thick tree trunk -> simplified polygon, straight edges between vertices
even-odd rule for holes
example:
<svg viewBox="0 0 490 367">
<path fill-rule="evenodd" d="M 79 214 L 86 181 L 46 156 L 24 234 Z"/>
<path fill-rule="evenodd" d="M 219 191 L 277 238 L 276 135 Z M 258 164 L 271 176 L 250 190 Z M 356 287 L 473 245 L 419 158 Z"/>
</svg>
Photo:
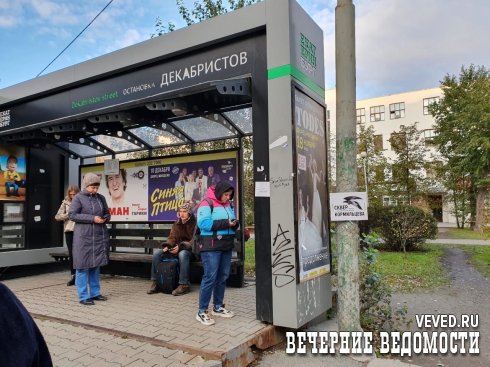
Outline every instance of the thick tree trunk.
<svg viewBox="0 0 490 367">
<path fill-rule="evenodd" d="M 483 230 L 486 224 L 485 221 L 485 214 L 486 210 L 485 205 L 485 201 L 488 189 L 486 187 L 484 188 L 479 188 L 477 192 L 476 205 L 476 215 L 474 231 L 478 233 L 483 233 Z"/>
</svg>

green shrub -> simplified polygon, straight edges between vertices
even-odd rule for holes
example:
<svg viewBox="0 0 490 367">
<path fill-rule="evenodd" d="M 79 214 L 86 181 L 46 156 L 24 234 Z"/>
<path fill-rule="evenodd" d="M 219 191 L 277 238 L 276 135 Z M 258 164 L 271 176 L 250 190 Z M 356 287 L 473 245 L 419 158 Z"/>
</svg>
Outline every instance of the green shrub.
<svg viewBox="0 0 490 367">
<path fill-rule="evenodd" d="M 371 221 L 372 229 L 379 233 L 384 241 L 387 249 L 395 251 L 412 251 L 429 239 L 435 239 L 438 233 L 437 224 L 437 220 L 430 214 L 419 208 L 405 205 L 398 206 L 387 206 L 379 208 Z"/>
<path fill-rule="evenodd" d="M 363 330 L 373 332 L 373 339 L 376 349 L 379 350 L 380 340 L 379 335 L 380 331 L 405 331 L 409 329 L 412 320 L 407 317 L 408 308 L 406 304 L 400 307 L 391 305 L 392 288 L 380 272 L 377 258 L 378 252 L 375 248 L 378 244 L 378 235 L 375 233 L 367 235 L 361 240 L 359 258 L 359 274 L 360 322 Z"/>
</svg>

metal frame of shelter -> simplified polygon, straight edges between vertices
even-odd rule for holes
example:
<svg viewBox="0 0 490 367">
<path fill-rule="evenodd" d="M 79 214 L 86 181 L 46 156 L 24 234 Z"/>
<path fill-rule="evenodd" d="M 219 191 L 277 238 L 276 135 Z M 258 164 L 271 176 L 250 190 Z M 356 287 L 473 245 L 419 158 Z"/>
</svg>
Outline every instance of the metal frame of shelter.
<svg viewBox="0 0 490 367">
<path fill-rule="evenodd" d="M 63 187 L 78 180 L 78 163 L 89 164 L 98 157 L 118 158 L 122 154 L 141 151 L 148 158 L 159 156 L 158 149 L 187 145 L 190 153 L 196 151 L 199 144 L 217 140 L 236 139 L 241 150 L 243 137 L 252 135 L 254 156 L 256 268 L 257 318 L 280 326 L 297 328 L 324 314 L 332 306 L 329 267 L 303 275 L 307 265 L 299 247 L 300 229 L 298 209 L 298 191 L 306 187 L 304 158 L 308 152 L 298 141 L 309 136 L 316 142 L 309 142 L 310 154 L 315 144 L 323 147 L 326 143 L 325 129 L 323 32 L 294 0 L 266 0 L 261 2 L 59 71 L 4 89 L 0 90 L 0 115 L 9 117 L 8 123 L 0 127 L 0 145 L 26 147 L 28 164 L 26 204 L 26 239 L 30 246 L 24 251 L 0 252 L 0 267 L 47 262 L 53 247 L 43 245 L 43 238 L 59 247 L 62 240 L 58 224 L 40 220 L 52 216 L 62 198 Z M 329 238 L 324 236 L 322 260 L 328 261 Z M 328 226 L 326 201 L 316 209 L 323 211 L 323 227 Z"/>
</svg>

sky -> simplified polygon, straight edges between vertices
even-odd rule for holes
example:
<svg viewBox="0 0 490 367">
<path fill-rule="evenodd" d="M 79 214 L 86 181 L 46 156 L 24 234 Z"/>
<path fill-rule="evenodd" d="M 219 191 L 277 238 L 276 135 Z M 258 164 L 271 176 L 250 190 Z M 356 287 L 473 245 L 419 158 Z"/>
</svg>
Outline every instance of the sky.
<svg viewBox="0 0 490 367">
<path fill-rule="evenodd" d="M 463 65 L 483 65 L 490 69 L 490 49 L 487 38 L 490 33 L 490 0 L 354 0 L 356 12 L 356 62 L 357 100 L 427 88 L 437 87 L 446 74 L 457 75 Z M 0 89 L 34 78 L 44 69 L 107 4 L 110 0 L 0 0 Z M 43 74 L 49 73 L 149 39 L 155 28 L 156 16 L 160 17 L 164 23 L 173 22 L 177 29 L 186 26 L 173 0 L 114 0 L 109 6 L 85 31 Z M 326 89 L 335 88 L 335 7 L 338 0 L 296 0 L 324 31 Z M 187 7 L 191 7 L 195 0 L 184 0 Z"/>
</svg>

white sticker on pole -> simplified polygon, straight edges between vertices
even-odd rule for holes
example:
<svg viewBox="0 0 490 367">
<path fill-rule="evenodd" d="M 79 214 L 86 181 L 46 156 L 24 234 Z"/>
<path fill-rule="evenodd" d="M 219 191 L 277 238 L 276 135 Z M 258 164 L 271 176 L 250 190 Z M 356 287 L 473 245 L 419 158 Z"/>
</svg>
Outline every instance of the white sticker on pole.
<svg viewBox="0 0 490 367">
<path fill-rule="evenodd" d="M 107 175 L 117 175 L 120 173 L 119 170 L 119 160 L 117 159 L 107 159 L 105 160 L 104 161 L 104 174 Z"/>
<path fill-rule="evenodd" d="M 331 193 L 330 196 L 331 221 L 337 221 L 366 220 L 368 219 L 367 204 L 367 197 L 366 192 L 347 192 L 343 193 Z"/>
</svg>

